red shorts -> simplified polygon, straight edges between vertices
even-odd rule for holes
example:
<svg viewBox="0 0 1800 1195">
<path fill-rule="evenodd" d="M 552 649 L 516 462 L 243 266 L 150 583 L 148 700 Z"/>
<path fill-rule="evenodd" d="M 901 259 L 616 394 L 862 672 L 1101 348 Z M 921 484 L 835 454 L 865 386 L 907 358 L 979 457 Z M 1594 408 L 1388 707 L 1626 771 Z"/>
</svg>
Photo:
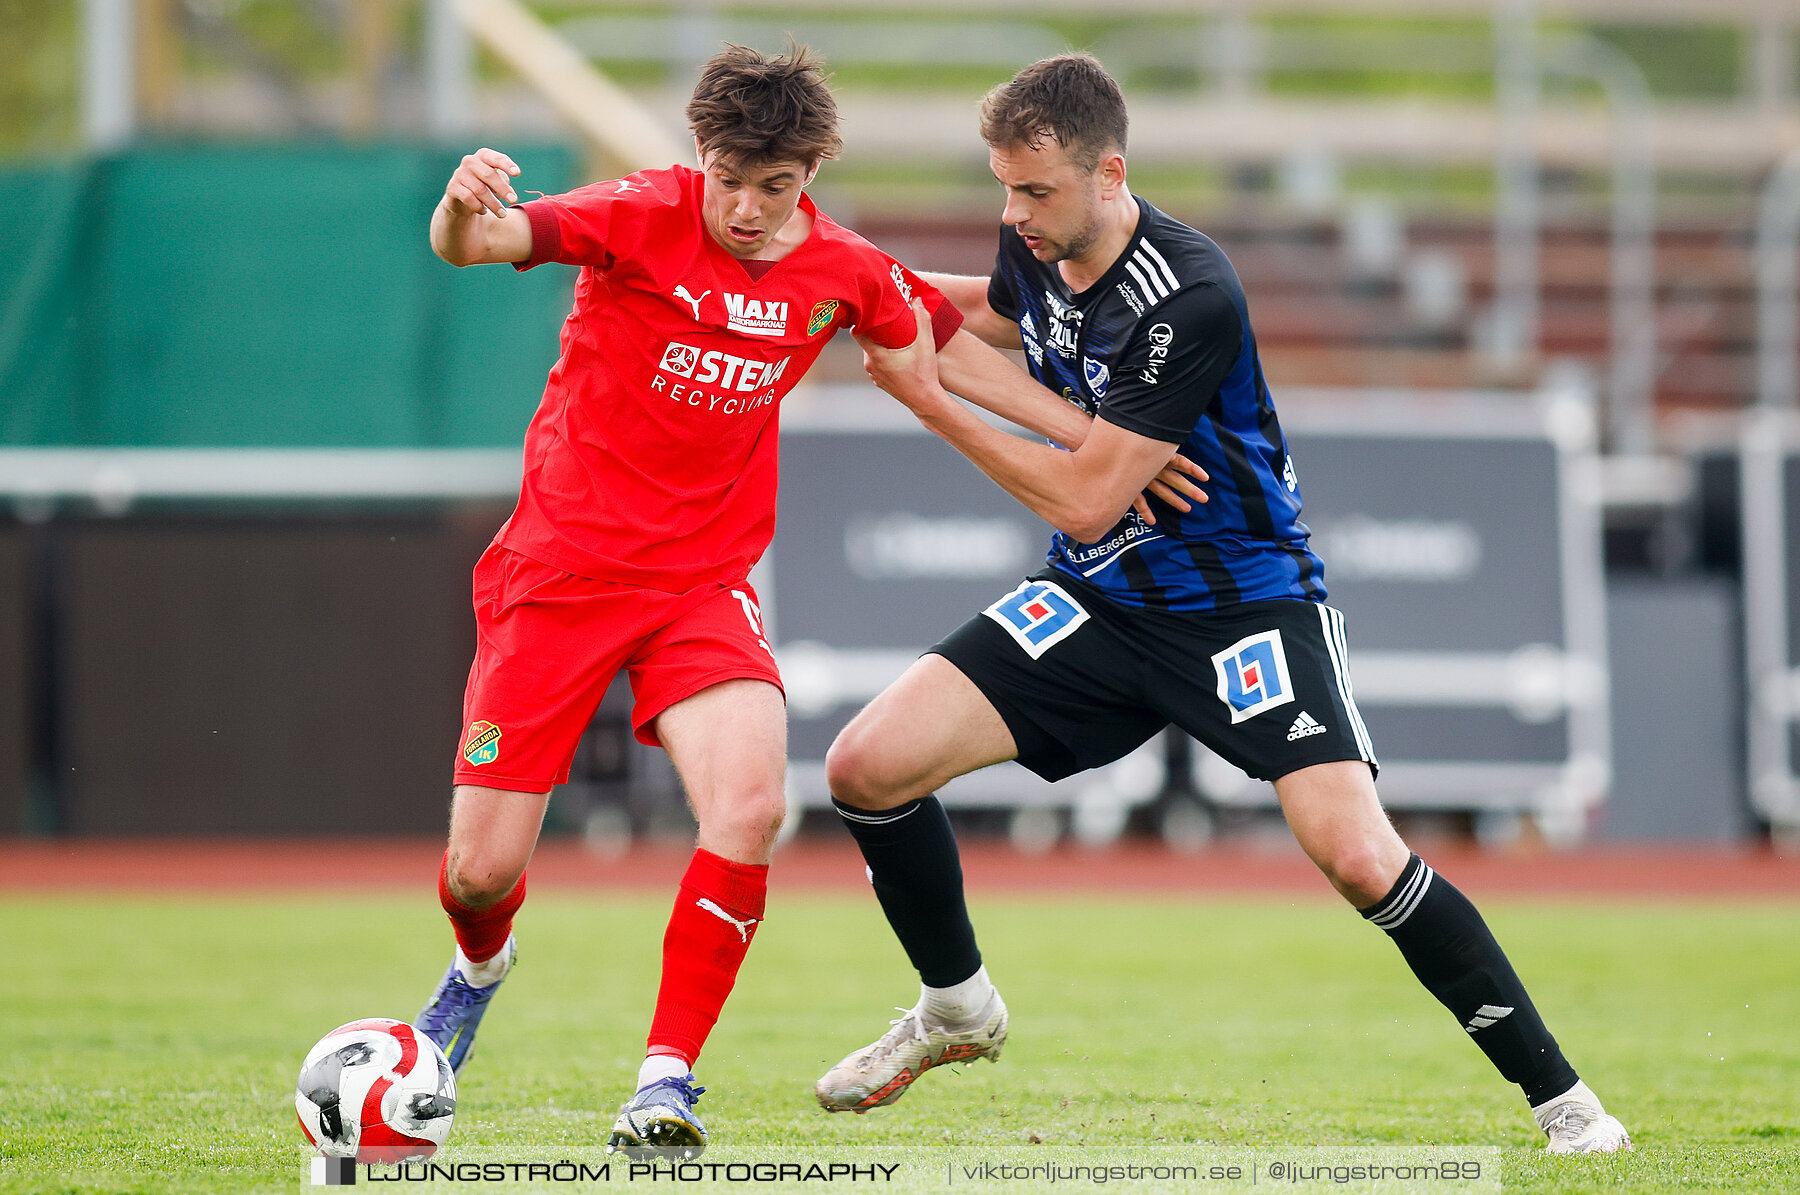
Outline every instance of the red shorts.
<svg viewBox="0 0 1800 1195">
<path fill-rule="evenodd" d="M 634 699 L 632 722 L 638 740 L 659 746 L 651 724 L 668 707 L 712 685 L 738 678 L 762 679 L 780 688 L 780 676 L 765 637 L 755 591 L 746 583 L 734 587 L 704 586 L 678 594 L 575 576 L 496 544 L 486 550 L 473 572 L 478 645 L 464 698 L 464 730 L 454 775 L 456 783 L 538 793 L 567 781 L 576 748 L 613 678 L 627 668 Z"/>
</svg>

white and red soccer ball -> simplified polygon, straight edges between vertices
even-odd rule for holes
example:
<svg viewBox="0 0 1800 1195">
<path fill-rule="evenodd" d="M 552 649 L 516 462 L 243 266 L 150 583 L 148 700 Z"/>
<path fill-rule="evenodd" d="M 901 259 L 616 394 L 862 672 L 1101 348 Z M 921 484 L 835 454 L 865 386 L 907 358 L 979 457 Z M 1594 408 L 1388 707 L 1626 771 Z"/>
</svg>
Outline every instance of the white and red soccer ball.
<svg viewBox="0 0 1800 1195">
<path fill-rule="evenodd" d="M 295 1104 L 302 1131 L 317 1151 L 326 1156 L 353 1157 L 360 1163 L 393 1163 L 432 1156 L 448 1137 L 455 1111 L 454 1073 L 439 1047 L 410 1023 L 384 1018 L 369 1018 L 344 1024 L 324 1036 L 307 1054 L 297 1082 Z"/>
</svg>

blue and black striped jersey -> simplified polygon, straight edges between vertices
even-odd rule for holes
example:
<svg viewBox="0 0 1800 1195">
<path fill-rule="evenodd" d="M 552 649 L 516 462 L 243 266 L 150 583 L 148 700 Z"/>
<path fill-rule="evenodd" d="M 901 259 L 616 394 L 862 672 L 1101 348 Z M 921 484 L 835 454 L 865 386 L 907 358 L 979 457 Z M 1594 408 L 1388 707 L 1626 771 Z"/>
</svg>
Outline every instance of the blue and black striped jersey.
<svg viewBox="0 0 1800 1195">
<path fill-rule="evenodd" d="M 1139 199 L 1139 224 L 1125 251 L 1100 280 L 1078 295 L 1069 290 L 1055 265 L 1037 261 L 1014 230 L 1004 227 L 988 300 L 996 312 L 1019 323 L 1030 370 L 1040 382 L 1103 420 L 1148 437 L 1180 445 L 1179 451 L 1209 472 L 1208 501 L 1184 513 L 1155 501 L 1153 525 L 1132 510 L 1098 543 L 1083 544 L 1058 531 L 1048 554 L 1049 564 L 1084 578 L 1123 605 L 1188 611 L 1216 609 L 1242 602 L 1282 598 L 1324 601 L 1323 566 L 1308 544 L 1298 481 L 1261 369 L 1242 288 L 1228 257 L 1212 240 Z"/>
</svg>

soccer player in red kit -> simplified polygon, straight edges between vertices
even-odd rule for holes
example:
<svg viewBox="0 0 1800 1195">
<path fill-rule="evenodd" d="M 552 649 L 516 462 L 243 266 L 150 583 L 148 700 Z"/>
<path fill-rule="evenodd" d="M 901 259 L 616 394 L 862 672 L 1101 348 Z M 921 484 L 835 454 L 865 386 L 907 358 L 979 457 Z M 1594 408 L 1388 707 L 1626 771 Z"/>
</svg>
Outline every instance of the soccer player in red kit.
<svg viewBox="0 0 1800 1195">
<path fill-rule="evenodd" d="M 698 822 L 697 848 L 680 885 L 664 941 L 661 986 L 636 1091 L 613 1126 L 611 1147 L 704 1147 L 692 1069 L 763 915 L 768 861 L 784 813 L 785 711 L 780 679 L 747 575 L 774 533 L 778 406 L 835 332 L 848 326 L 890 348 L 913 343 L 915 294 L 931 312 L 943 371 L 989 381 L 968 388 L 999 414 L 1065 444 L 1081 444 L 1090 421 L 959 329 L 957 309 L 895 261 L 818 211 L 803 190 L 840 146 L 833 100 L 816 63 L 803 49 L 776 58 L 730 46 L 706 64 L 687 111 L 701 169 L 673 165 L 514 206 L 516 164 L 489 148 L 462 159 L 431 219 L 431 246 L 451 264 L 560 262 L 582 267 L 556 362 L 527 436 L 520 503 L 474 570 L 478 641 L 466 695 L 450 830 L 438 888 L 458 940 L 455 956 L 419 1022 L 460 1068 L 488 1002 L 517 955 L 510 932 L 552 785 L 566 780 L 577 743 L 614 675 L 629 672 L 637 737 L 670 753 Z M 1170 472 L 1153 485 L 1198 499 L 1198 486 Z"/>
</svg>

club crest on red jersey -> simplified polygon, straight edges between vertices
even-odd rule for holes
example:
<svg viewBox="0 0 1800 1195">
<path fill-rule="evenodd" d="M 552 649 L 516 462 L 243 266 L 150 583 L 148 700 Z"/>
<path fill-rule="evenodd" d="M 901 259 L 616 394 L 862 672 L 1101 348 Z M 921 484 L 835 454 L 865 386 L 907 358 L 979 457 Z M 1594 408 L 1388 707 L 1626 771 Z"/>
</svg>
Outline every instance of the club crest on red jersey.
<svg viewBox="0 0 1800 1195">
<path fill-rule="evenodd" d="M 473 766 L 479 766 L 493 762 L 498 757 L 501 729 L 487 721 L 475 721 L 470 725 L 463 750 L 463 756 Z"/>
<path fill-rule="evenodd" d="M 840 307 L 840 302 L 834 299 L 819 302 L 812 308 L 806 328 L 806 335 L 811 338 L 830 324 Z"/>
</svg>

